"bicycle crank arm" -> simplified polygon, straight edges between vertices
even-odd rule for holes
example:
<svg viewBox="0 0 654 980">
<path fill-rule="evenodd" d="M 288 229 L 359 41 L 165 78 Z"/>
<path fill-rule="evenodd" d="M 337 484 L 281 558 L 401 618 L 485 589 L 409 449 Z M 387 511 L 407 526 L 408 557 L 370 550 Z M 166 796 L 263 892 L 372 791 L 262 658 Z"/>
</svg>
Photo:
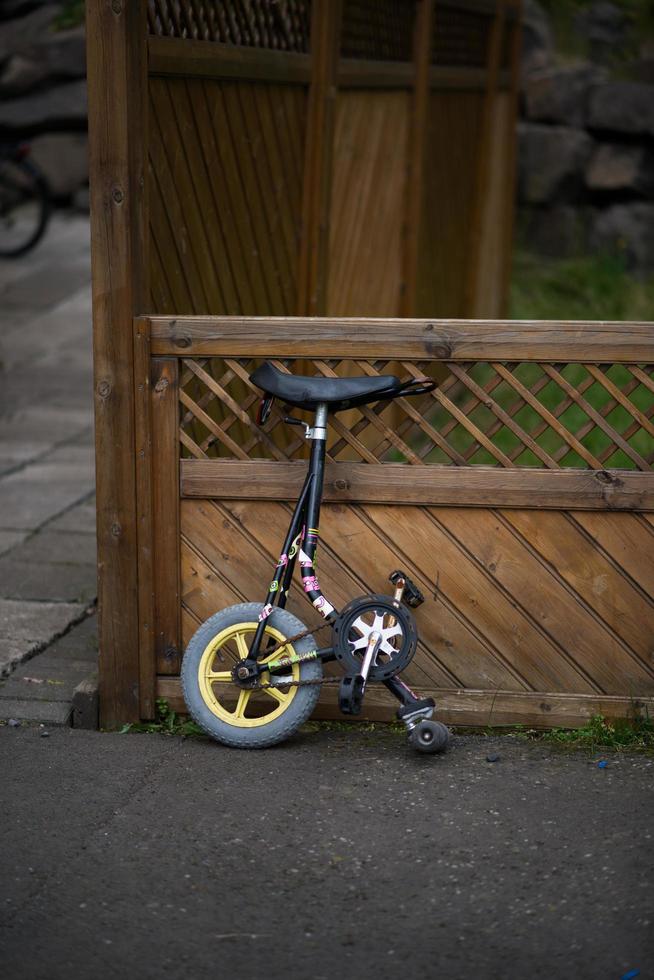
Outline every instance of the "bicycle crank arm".
<svg viewBox="0 0 654 980">
<path fill-rule="evenodd" d="M 361 671 L 355 675 L 346 676 L 342 680 L 339 692 L 339 705 L 341 712 L 345 714 L 356 715 L 360 713 L 369 672 L 375 661 L 382 639 L 382 635 L 374 631 L 370 635 L 362 664 Z"/>
</svg>

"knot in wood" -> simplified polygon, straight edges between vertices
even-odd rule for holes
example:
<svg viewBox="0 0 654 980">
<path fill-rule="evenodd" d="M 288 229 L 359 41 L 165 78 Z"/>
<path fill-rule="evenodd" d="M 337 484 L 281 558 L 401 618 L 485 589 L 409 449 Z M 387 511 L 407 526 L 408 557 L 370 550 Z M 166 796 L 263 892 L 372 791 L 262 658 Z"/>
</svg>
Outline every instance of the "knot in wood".
<svg viewBox="0 0 654 980">
<path fill-rule="evenodd" d="M 97 391 L 98 395 L 102 398 L 107 398 L 111 391 L 111 385 L 108 381 L 104 380 L 98 384 Z"/>
<path fill-rule="evenodd" d="M 448 341 L 442 340 L 438 341 L 429 339 L 425 336 L 424 343 L 425 350 L 430 356 L 440 360 L 447 360 L 451 358 L 452 354 L 452 344 Z M 428 332 L 426 327 L 425 333 Z M 433 329 L 433 325 L 429 325 Z"/>
<path fill-rule="evenodd" d="M 160 378 L 157 382 L 154 389 L 156 393 L 160 393 L 164 391 L 168 387 L 169 383 L 168 379 L 164 378 Z"/>
<path fill-rule="evenodd" d="M 180 336 L 173 339 L 176 346 L 183 348 L 188 348 L 191 344 L 191 339 L 187 336 Z"/>
<path fill-rule="evenodd" d="M 112 198 L 115 204 L 122 204 L 124 197 L 123 191 L 119 187 L 115 187 L 112 192 Z"/>
<path fill-rule="evenodd" d="M 118 15 L 122 13 L 122 4 L 121 0 L 112 0 L 111 8 L 114 13 Z"/>
<path fill-rule="evenodd" d="M 341 491 L 346 491 L 349 487 L 349 483 L 346 479 L 339 478 L 334 481 L 333 485 L 336 490 Z"/>
<path fill-rule="evenodd" d="M 111 526 L 111 532 L 112 536 L 116 537 L 120 536 L 122 532 L 122 528 L 119 522 L 113 522 Z"/>
</svg>

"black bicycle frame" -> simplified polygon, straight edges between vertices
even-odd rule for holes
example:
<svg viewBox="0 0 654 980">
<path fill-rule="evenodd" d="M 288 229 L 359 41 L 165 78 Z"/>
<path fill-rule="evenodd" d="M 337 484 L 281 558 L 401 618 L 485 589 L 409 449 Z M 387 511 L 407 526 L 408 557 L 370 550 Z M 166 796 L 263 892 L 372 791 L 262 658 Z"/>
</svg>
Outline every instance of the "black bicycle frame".
<svg viewBox="0 0 654 980">
<path fill-rule="evenodd" d="M 248 658 L 251 662 L 258 658 L 265 630 L 265 623 L 275 607 L 285 608 L 296 563 L 299 557 L 303 588 L 309 599 L 321 615 L 329 621 L 335 618 L 336 610 L 321 592 L 315 569 L 315 558 L 319 535 L 319 521 L 323 486 L 327 428 L 327 405 L 320 404 L 316 407 L 314 427 L 307 427 L 307 437 L 311 442 L 311 451 L 308 471 L 290 523 L 283 547 L 259 620 Z M 320 651 L 327 660 L 331 650 Z"/>
</svg>

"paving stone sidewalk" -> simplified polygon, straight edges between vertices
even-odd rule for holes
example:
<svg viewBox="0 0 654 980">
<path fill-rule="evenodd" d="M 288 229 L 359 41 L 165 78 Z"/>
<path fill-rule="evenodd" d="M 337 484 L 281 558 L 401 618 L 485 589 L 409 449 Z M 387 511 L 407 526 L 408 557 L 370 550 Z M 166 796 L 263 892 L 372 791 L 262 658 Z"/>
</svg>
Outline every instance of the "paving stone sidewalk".
<svg viewBox="0 0 654 980">
<path fill-rule="evenodd" d="M 0 260 L 0 678 L 0 720 L 8 717 L 65 724 L 71 716 L 73 691 L 96 668 L 95 618 L 90 618 L 96 594 L 90 262 L 89 221 L 84 216 L 56 213 L 44 239 L 33 252 L 17 260 Z"/>
</svg>

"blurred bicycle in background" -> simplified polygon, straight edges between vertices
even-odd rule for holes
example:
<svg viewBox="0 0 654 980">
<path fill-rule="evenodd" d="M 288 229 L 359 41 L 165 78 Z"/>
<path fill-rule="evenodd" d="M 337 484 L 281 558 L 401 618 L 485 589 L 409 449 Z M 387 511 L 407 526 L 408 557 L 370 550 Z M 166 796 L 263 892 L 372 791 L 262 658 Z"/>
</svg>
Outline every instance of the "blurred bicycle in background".
<svg viewBox="0 0 654 980">
<path fill-rule="evenodd" d="M 14 258 L 22 255 L 34 247 L 44 234 L 49 219 L 51 207 L 48 183 L 39 169 L 29 158 L 30 146 L 24 142 L 0 143 L 0 258 Z"/>
</svg>

